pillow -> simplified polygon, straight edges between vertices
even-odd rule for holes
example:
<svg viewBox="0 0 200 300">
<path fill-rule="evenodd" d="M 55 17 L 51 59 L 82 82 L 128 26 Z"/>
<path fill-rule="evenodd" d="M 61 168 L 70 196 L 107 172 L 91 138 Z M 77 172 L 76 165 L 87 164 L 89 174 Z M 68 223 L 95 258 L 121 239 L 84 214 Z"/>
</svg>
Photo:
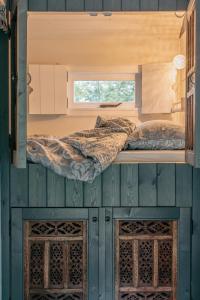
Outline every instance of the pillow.
<svg viewBox="0 0 200 300">
<path fill-rule="evenodd" d="M 185 148 L 185 137 L 184 128 L 179 125 L 173 123 L 168 121 L 160 120 L 152 121 L 145 122 L 138 126 L 132 134 L 128 137 L 127 144 L 127 148 L 131 150 L 179 150 Z"/>
<path fill-rule="evenodd" d="M 95 128 L 110 128 L 119 132 L 120 131 L 125 132 L 129 135 L 133 133 L 136 127 L 136 125 L 129 120 L 124 118 L 119 117 L 117 118 L 107 119 L 100 116 L 98 116 L 96 122 Z"/>
</svg>

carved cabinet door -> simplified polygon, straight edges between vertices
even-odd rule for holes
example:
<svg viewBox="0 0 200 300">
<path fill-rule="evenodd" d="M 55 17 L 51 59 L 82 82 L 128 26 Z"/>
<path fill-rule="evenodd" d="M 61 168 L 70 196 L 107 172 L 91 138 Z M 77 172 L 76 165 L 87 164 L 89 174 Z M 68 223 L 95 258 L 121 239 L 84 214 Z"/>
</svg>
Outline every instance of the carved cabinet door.
<svg viewBox="0 0 200 300">
<path fill-rule="evenodd" d="M 63 209 L 51 208 L 39 209 L 12 209 L 12 225 L 11 229 L 12 247 L 11 251 L 12 257 L 12 273 L 11 300 L 81 300 L 98 299 L 98 270 L 99 266 L 98 261 L 98 230 L 99 226 L 98 219 L 98 209 Z"/>
</svg>

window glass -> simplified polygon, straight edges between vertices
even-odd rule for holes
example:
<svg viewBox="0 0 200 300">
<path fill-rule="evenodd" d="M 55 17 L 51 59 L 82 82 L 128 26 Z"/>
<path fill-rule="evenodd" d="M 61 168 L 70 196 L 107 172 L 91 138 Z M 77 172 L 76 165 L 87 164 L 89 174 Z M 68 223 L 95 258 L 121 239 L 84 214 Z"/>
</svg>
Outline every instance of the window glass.
<svg viewBox="0 0 200 300">
<path fill-rule="evenodd" d="M 77 103 L 113 103 L 118 102 L 129 103 L 135 101 L 135 80 L 78 80 L 74 82 L 74 102 Z"/>
</svg>

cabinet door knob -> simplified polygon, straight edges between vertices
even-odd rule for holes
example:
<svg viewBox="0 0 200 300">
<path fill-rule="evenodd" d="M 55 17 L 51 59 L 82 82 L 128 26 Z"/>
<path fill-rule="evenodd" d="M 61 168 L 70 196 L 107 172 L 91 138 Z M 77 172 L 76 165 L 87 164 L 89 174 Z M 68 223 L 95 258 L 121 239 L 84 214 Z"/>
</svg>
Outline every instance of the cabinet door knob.
<svg viewBox="0 0 200 300">
<path fill-rule="evenodd" d="M 95 224 L 98 220 L 98 218 L 97 217 L 93 217 L 92 220 Z"/>
<path fill-rule="evenodd" d="M 110 216 L 106 216 L 105 219 L 106 222 L 110 222 L 110 218 L 111 220 Z"/>
</svg>

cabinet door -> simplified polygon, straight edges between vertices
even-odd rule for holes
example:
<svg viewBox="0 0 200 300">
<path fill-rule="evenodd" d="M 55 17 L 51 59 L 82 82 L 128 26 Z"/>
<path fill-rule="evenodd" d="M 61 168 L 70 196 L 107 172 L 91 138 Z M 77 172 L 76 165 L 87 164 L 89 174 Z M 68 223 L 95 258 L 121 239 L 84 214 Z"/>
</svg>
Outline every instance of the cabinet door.
<svg viewBox="0 0 200 300">
<path fill-rule="evenodd" d="M 200 33 L 199 35 L 200 27 L 200 2 L 198 1 L 191 0 L 188 7 L 187 16 L 187 61 L 186 76 L 187 80 L 186 95 L 186 161 L 190 164 L 196 167 L 200 167 L 200 134 L 199 136 L 200 128 Z"/>
<path fill-rule="evenodd" d="M 41 110 L 41 114 L 54 114 L 55 110 L 55 95 L 54 76 L 54 66 L 52 65 L 40 65 L 40 83 L 41 81 L 40 88 Z"/>
<path fill-rule="evenodd" d="M 55 65 L 54 68 L 54 75 L 55 93 L 55 114 L 66 114 L 67 112 L 67 74 L 65 66 L 59 65 Z"/>
<path fill-rule="evenodd" d="M 190 294 L 190 221 L 190 209 L 181 209 L 180 211 L 176 209 L 156 208 L 152 209 L 148 208 L 136 209 L 127 208 L 123 209 L 113 209 L 113 216 L 114 220 L 113 224 L 115 233 L 115 289 L 115 300 L 139 300 L 143 299 L 178 300 L 190 300 Z"/>
<path fill-rule="evenodd" d="M 98 299 L 98 268 L 99 264 L 98 259 L 98 233 L 99 229 L 98 220 L 98 209 L 55 209 L 12 209 L 12 252 L 12 299 L 37 300 L 59 300 L 89 300 Z"/>
<path fill-rule="evenodd" d="M 26 168 L 26 141 L 27 123 L 26 119 L 27 115 L 27 1 L 18 1 L 17 6 L 11 17 L 11 41 L 10 45 L 11 65 L 11 74 L 10 78 L 11 94 L 11 135 L 12 139 L 13 161 L 14 165 L 19 168 Z"/>
<path fill-rule="evenodd" d="M 32 91 L 29 95 L 29 114 L 40 114 L 41 112 L 41 108 L 40 89 L 40 66 L 38 65 L 29 65 L 30 82 L 29 87 L 30 89 L 31 87 Z"/>
</svg>

